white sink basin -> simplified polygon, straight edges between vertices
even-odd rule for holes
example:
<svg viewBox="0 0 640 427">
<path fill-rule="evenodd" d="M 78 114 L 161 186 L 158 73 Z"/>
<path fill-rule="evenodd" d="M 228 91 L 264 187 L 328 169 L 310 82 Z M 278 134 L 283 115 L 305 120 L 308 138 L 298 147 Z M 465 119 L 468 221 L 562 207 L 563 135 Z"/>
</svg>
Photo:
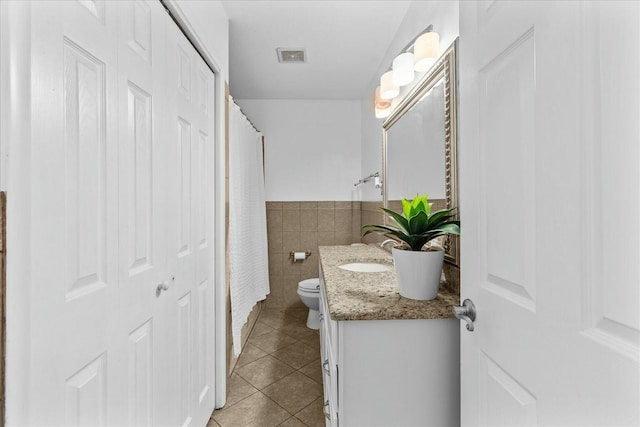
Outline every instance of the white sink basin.
<svg viewBox="0 0 640 427">
<path fill-rule="evenodd" d="M 379 272 L 390 271 L 393 269 L 390 265 L 372 262 L 364 262 L 362 263 L 352 263 L 344 264 L 337 267 L 342 268 L 340 269 L 356 272 Z"/>
</svg>

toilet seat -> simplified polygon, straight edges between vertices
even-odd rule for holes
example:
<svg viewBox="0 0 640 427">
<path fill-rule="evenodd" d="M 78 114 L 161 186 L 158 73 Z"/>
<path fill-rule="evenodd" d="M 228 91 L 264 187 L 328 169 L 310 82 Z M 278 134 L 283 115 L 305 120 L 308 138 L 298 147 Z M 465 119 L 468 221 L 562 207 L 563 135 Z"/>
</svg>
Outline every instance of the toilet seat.
<svg viewBox="0 0 640 427">
<path fill-rule="evenodd" d="M 320 285 L 319 278 L 311 278 L 313 279 L 308 279 L 300 281 L 298 284 L 298 289 L 305 292 L 310 293 L 319 293 L 320 291 Z"/>
</svg>

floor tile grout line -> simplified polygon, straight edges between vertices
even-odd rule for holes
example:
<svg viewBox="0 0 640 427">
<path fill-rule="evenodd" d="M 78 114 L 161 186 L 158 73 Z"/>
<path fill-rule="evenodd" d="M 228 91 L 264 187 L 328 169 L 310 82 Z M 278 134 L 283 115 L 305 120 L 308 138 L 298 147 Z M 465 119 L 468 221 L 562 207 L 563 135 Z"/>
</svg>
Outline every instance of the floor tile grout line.
<svg viewBox="0 0 640 427">
<path fill-rule="evenodd" d="M 271 356 L 275 353 L 283 349 L 284 348 L 290 346 L 288 345 L 284 346 L 272 351 L 265 350 L 265 349 L 255 344 L 252 344 L 257 347 L 261 350 L 267 353 L 267 355 L 271 355 Z M 302 343 L 300 341 L 296 341 L 296 342 L 289 344 L 291 345 L 298 344 Z M 273 357 L 275 357 L 274 355 Z"/>
<path fill-rule="evenodd" d="M 236 364 L 231 374 L 235 374 L 256 390 L 233 404 L 219 409 L 222 411 L 232 408 L 241 402 L 259 393 L 268 399 L 284 411 L 289 415 L 281 424 L 292 418 L 294 418 L 307 427 L 309 425 L 295 415 L 306 409 L 323 396 L 318 396 L 309 403 L 294 414 L 293 414 L 269 396 L 262 391 L 271 386 L 279 381 L 296 373 L 302 374 L 306 378 L 321 386 L 323 385 L 309 375 L 300 370 L 310 365 L 315 361 L 310 361 L 299 368 L 293 366 L 273 354 L 285 348 L 296 345 L 303 345 L 306 347 L 312 347 L 313 341 L 320 338 L 310 336 L 299 339 L 281 330 L 288 325 L 296 325 L 304 319 L 286 314 L 282 309 L 275 310 L 263 308 L 257 317 L 255 322 L 247 338 L 247 342 L 252 337 L 258 322 L 274 330 L 266 333 L 271 333 L 276 332 L 294 340 L 294 342 L 290 344 L 271 351 L 265 349 L 254 343 L 249 343 L 267 354 L 265 354 L 245 364 L 241 365 Z M 242 367 L 250 364 L 266 357 L 270 356 L 294 370 L 283 377 L 261 388 L 257 387 L 241 375 L 237 370 Z M 273 326 L 261 321 L 262 315 L 268 312 L 280 313 L 283 317 L 278 328 Z M 217 423 L 212 414 L 211 419 Z"/>
<path fill-rule="evenodd" d="M 267 355 L 263 357 L 265 357 L 270 356 L 291 368 L 293 371 L 278 379 L 268 384 L 261 388 L 260 388 L 254 384 L 251 383 L 250 380 L 244 377 L 239 373 L 236 374 L 239 376 L 251 386 L 259 391 L 261 391 L 281 380 L 293 374 L 294 373 L 299 371 L 295 368 L 286 363 L 281 361 L 274 356 L 270 355 Z M 306 376 L 304 373 L 300 372 L 302 374 Z"/>
<path fill-rule="evenodd" d="M 267 395 L 260 390 L 259 392 L 263 394 L 264 396 L 270 400 L 275 404 L 282 409 L 288 414 L 291 416 L 296 416 L 293 414 L 285 408 L 283 407 L 277 402 L 273 399 L 272 399 Z M 290 417 L 286 418 L 289 419 Z M 286 421 L 285 419 L 283 422 Z"/>
<path fill-rule="evenodd" d="M 259 391 L 256 387 L 256 391 L 255 391 L 239 400 L 236 402 L 235 402 L 228 406 L 226 405 L 219 409 L 218 409 L 217 413 L 218 412 L 226 411 L 228 409 L 232 408 L 238 404 L 238 403 L 243 402 L 252 396 L 257 393 L 260 393 L 260 389 Z"/>
<path fill-rule="evenodd" d="M 254 395 L 260 392 L 260 390 L 256 389 L 256 391 L 250 394 L 228 406 L 226 404 L 224 407 L 217 409 L 214 413 L 211 418 L 213 419 L 217 412 L 218 414 L 229 409 L 234 407 L 245 400 Z"/>
<path fill-rule="evenodd" d="M 302 420 L 294 415 L 292 415 L 292 416 L 288 418 L 278 425 L 277 427 L 282 425 L 286 422 L 292 418 L 293 418 L 303 424 L 304 426 L 309 427 L 309 424 L 306 423 Z"/>
<path fill-rule="evenodd" d="M 288 365 L 294 369 L 297 370 L 301 369 L 306 366 L 313 362 L 317 355 L 312 356 L 312 358 L 311 358 L 305 362 L 304 362 L 303 366 L 297 367 L 294 366 L 282 359 L 276 355 L 275 354 L 287 347 L 282 348 L 282 349 L 275 351 L 271 354 L 271 356 L 284 363 Z"/>
<path fill-rule="evenodd" d="M 318 383 L 318 381 L 316 379 L 312 378 L 308 375 L 303 372 L 300 369 L 295 372 L 298 372 L 310 379 L 321 386 L 323 385 L 322 383 Z"/>
<path fill-rule="evenodd" d="M 246 378 L 239 374 L 238 374 L 239 376 L 254 388 L 259 391 L 261 391 L 266 388 L 270 386 L 276 382 L 280 380 L 279 379 L 272 382 L 268 384 L 261 388 L 260 388 L 253 384 Z M 285 375 L 288 376 L 289 374 Z"/>
<path fill-rule="evenodd" d="M 218 412 L 220 412 L 233 407 L 252 396 L 253 396 L 258 393 L 260 393 L 261 394 L 272 402 L 287 413 L 290 416 L 282 422 L 296 416 L 290 412 L 276 402 L 267 395 L 260 390 L 258 388 L 257 391 L 242 399 L 228 407 L 225 407 Z M 211 418 L 212 419 L 217 423 L 218 422 L 214 419 L 213 418 L 213 414 Z M 300 420 L 302 422 L 306 425 L 307 424 Z M 214 414 L 215 416 L 215 412 L 214 410 Z"/>
<path fill-rule="evenodd" d="M 305 342 L 301 340 L 292 336 L 291 335 L 286 333 L 287 332 L 282 331 L 281 333 L 284 335 L 285 335 L 291 338 L 297 340 L 295 341 L 300 342 L 304 343 Z"/>
<path fill-rule="evenodd" d="M 270 355 L 271 354 L 266 354 L 264 355 L 259 357 L 255 359 L 250 362 L 240 365 L 236 364 L 231 374 L 231 375 L 235 374 L 237 369 L 248 365 L 261 359 L 265 357 Z"/>
<path fill-rule="evenodd" d="M 276 352 L 282 350 L 283 348 L 290 347 L 297 344 L 303 344 L 306 346 L 310 345 L 307 342 L 300 340 L 297 338 L 287 334 L 284 332 L 280 332 L 281 335 L 285 335 L 286 337 L 290 338 L 295 341 L 290 344 L 285 345 L 274 350 L 268 350 L 253 342 L 250 344 L 258 348 L 263 351 L 269 355 L 271 355 Z M 250 336 L 247 340 L 247 342 L 249 342 Z M 262 336 L 264 335 L 259 335 Z"/>
<path fill-rule="evenodd" d="M 261 390 L 258 391 L 260 391 L 276 403 L 275 400 L 270 398 L 270 396 L 266 395 L 267 394 L 263 392 L 263 390 L 280 381 L 298 372 L 299 373 L 308 378 L 309 377 L 304 374 L 304 373 L 297 371 L 295 371 L 291 373 L 282 378 Z M 321 394 L 313 398 L 313 400 L 302 408 L 296 412 L 296 414 L 304 410 L 305 409 L 318 399 L 322 397 L 323 399 L 323 393 L 321 393 Z M 309 378 L 311 380 L 317 384 L 317 381 L 316 381 L 311 378 Z M 307 425 L 301 419 L 300 421 L 304 424 Z M 318 385 L 322 386 L 322 383 Z M 294 416 L 295 418 L 295 414 L 291 414 Z M 290 413 L 288 410 L 286 411 Z"/>
<path fill-rule="evenodd" d="M 318 399 L 322 397 L 324 400 L 324 398 L 322 395 L 312 400 L 312 402 L 307 405 L 303 408 L 298 411 L 297 413 L 299 413 L 303 411 L 307 408 L 314 404 Z M 309 425 L 299 418 L 294 414 L 293 416 L 301 422 L 307 426 Z"/>
</svg>

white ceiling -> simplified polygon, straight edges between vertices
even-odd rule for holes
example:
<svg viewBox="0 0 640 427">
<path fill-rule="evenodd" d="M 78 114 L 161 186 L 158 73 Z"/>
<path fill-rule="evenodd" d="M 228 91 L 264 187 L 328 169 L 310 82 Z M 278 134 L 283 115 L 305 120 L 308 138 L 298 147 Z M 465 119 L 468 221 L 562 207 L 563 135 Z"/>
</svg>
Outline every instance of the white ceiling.
<svg viewBox="0 0 640 427">
<path fill-rule="evenodd" d="M 263 0 L 259 1 L 227 0 L 222 2 L 229 18 L 230 36 L 230 86 L 232 96 L 237 99 L 359 99 L 364 97 L 396 32 L 406 13 L 411 1 L 321 0 Z M 276 51 L 277 47 L 294 48 L 306 48 L 307 63 L 278 63 Z"/>
</svg>

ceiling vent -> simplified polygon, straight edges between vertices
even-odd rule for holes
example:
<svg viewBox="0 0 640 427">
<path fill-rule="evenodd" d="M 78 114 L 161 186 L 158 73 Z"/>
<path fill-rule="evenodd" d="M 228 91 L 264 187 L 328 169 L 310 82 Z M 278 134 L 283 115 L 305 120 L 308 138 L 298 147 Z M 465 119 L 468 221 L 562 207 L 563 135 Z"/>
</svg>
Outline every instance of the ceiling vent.
<svg viewBox="0 0 640 427">
<path fill-rule="evenodd" d="M 276 51 L 277 51 L 278 61 L 281 63 L 302 63 L 306 62 L 306 53 L 305 49 L 301 48 L 277 48 Z"/>
</svg>

